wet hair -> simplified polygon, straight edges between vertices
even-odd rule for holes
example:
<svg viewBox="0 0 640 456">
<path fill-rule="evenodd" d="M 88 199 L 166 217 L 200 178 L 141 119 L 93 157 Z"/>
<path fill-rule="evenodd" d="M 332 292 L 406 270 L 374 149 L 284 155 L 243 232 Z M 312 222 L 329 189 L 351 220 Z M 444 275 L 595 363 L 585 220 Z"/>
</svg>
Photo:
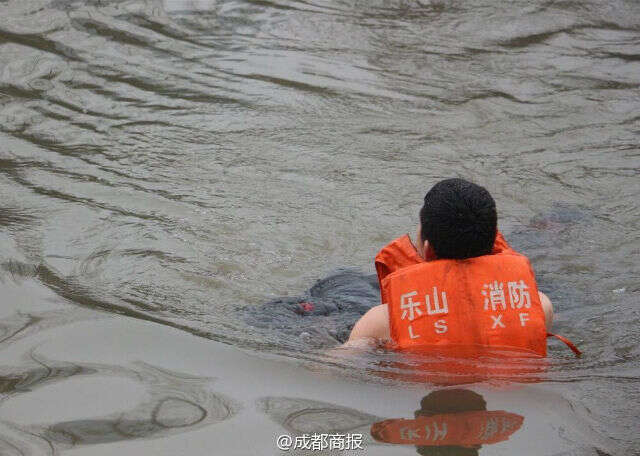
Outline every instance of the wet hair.
<svg viewBox="0 0 640 456">
<path fill-rule="evenodd" d="M 424 198 L 424 204 L 420 212 L 421 231 L 423 240 L 427 240 L 438 258 L 463 259 L 489 254 L 492 250 L 497 231 L 497 213 L 494 199 L 485 188 L 460 178 L 442 180 L 431 188 Z"/>
</svg>

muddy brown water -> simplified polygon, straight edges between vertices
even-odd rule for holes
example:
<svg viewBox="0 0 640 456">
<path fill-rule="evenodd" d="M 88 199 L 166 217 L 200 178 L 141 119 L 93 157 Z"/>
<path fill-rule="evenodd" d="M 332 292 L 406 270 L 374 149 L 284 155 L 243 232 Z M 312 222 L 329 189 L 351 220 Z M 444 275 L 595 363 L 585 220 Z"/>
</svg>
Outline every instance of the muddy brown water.
<svg viewBox="0 0 640 456">
<path fill-rule="evenodd" d="M 640 5 L 634 1 L 256 1 L 95 1 L 0 0 L 0 455 L 77 454 L 278 454 L 276 435 L 321 432 L 362 432 L 366 454 L 472 454 L 468 448 L 384 444 L 367 434 L 372 423 L 387 419 L 412 418 L 427 398 L 448 396 L 434 385 L 400 381 L 384 352 L 345 358 L 329 355 L 360 310 L 304 320 L 271 313 L 263 304 L 308 296 L 309 287 L 341 270 L 367 280 L 376 251 L 393 237 L 415 230 L 420 201 L 429 187 L 444 177 L 463 176 L 487 187 L 498 202 L 500 225 L 508 240 L 530 257 L 541 285 L 556 305 L 555 331 L 575 340 L 586 354 L 578 361 L 558 343 L 550 342 L 551 365 L 542 382 L 517 387 L 467 386 L 485 400 L 484 411 L 501 410 L 523 417 L 522 426 L 505 441 L 481 446 L 474 454 L 640 454 L 640 315 L 637 307 L 640 295 L 640 180 Z"/>
</svg>

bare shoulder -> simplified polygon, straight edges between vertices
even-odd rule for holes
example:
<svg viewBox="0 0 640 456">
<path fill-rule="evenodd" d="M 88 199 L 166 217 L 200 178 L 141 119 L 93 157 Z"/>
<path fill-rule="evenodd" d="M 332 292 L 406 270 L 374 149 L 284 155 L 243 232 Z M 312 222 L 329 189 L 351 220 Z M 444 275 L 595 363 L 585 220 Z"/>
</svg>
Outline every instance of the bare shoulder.
<svg viewBox="0 0 640 456">
<path fill-rule="evenodd" d="M 548 296 L 541 292 L 538 292 L 542 306 L 545 316 L 545 322 L 547 331 L 550 331 L 552 325 L 554 313 L 553 308 L 551 301 Z"/>
<path fill-rule="evenodd" d="M 383 304 L 371 308 L 357 321 L 352 330 L 349 339 L 346 344 L 351 345 L 359 344 L 368 339 L 371 342 L 387 341 L 390 337 L 388 309 L 387 304 Z"/>
</svg>

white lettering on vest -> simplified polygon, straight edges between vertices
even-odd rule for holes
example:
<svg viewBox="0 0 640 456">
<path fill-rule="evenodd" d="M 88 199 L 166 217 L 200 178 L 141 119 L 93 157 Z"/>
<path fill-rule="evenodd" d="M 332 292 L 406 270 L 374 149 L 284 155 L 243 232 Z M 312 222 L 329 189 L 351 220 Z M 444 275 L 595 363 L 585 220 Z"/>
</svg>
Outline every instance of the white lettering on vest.
<svg viewBox="0 0 640 456">
<path fill-rule="evenodd" d="M 499 307 L 503 310 L 507 309 L 506 308 L 506 304 L 504 292 L 504 284 L 495 280 L 487 284 L 482 285 L 487 290 L 482 290 L 481 292 L 484 297 L 484 311 L 489 310 L 490 306 L 492 311 L 496 311 Z M 486 291 L 489 290 L 489 293 Z"/>
<path fill-rule="evenodd" d="M 420 337 L 420 335 L 414 335 L 413 332 L 411 325 L 409 325 L 408 328 L 409 336 L 411 339 L 415 339 Z"/>
<path fill-rule="evenodd" d="M 523 328 L 526 324 L 526 321 L 529 321 L 529 314 L 527 313 L 521 313 L 519 314 L 521 325 Z"/>
<path fill-rule="evenodd" d="M 402 294 L 400 298 L 400 307 L 403 311 L 401 316 L 401 320 L 408 318 L 411 322 L 416 318 L 415 313 L 419 316 L 423 314 L 422 313 L 419 308 L 420 302 L 413 302 L 412 297 L 417 295 L 417 291 L 413 291 L 408 293 Z"/>
<path fill-rule="evenodd" d="M 446 320 L 442 319 L 439 320 L 437 320 L 434 324 L 436 334 L 443 334 L 447 332 L 448 328 L 446 324 Z"/>
<path fill-rule="evenodd" d="M 493 324 L 492 329 L 494 329 L 498 327 L 499 326 L 503 328 L 507 327 L 502 323 L 501 319 L 503 315 L 504 314 L 498 314 L 497 317 L 492 315 L 491 316 L 492 320 L 493 318 Z"/>
<path fill-rule="evenodd" d="M 440 306 L 438 295 L 437 287 L 433 287 L 433 307 L 431 306 L 431 302 L 429 294 L 425 295 L 427 311 L 427 315 L 442 314 L 448 314 L 448 305 L 446 296 L 446 292 L 443 291 L 441 294 L 442 298 L 442 306 Z"/>
<path fill-rule="evenodd" d="M 531 308 L 531 303 L 530 294 L 528 290 L 529 288 L 522 279 L 518 282 L 508 282 L 508 289 L 511 307 L 512 309 Z"/>
</svg>

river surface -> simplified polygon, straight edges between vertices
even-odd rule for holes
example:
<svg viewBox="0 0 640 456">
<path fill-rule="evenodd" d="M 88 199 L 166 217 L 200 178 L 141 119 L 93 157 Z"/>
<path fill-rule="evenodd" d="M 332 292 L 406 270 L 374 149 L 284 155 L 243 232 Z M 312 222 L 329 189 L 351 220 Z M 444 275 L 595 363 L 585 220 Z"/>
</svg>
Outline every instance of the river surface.
<svg viewBox="0 0 640 456">
<path fill-rule="evenodd" d="M 212 0 L 118 1 L 0 0 L 0 455 L 81 454 L 278 454 L 275 436 L 305 432 L 363 432 L 365 454 L 481 454 L 640 455 L 640 2 L 629 0 L 593 1 L 405 0 L 220 1 Z M 550 342 L 550 366 L 541 383 L 502 390 L 482 384 L 469 387 L 486 400 L 486 410 L 503 410 L 525 418 L 521 428 L 507 440 L 478 449 L 386 444 L 370 438 L 369 425 L 388 418 L 412 418 L 438 391 L 434 385 L 401 380 L 387 353 L 369 352 L 352 358 L 328 351 L 342 341 L 359 312 L 296 321 L 270 316 L 263 303 L 309 296 L 309 287 L 340 270 L 367 278 L 376 251 L 393 238 L 415 230 L 423 194 L 436 182 L 446 177 L 464 177 L 485 186 L 497 201 L 500 228 L 507 240 L 530 257 L 542 290 L 549 294 L 557 312 L 553 330 L 574 340 L 585 354 L 578 360 L 559 342 Z"/>
</svg>

